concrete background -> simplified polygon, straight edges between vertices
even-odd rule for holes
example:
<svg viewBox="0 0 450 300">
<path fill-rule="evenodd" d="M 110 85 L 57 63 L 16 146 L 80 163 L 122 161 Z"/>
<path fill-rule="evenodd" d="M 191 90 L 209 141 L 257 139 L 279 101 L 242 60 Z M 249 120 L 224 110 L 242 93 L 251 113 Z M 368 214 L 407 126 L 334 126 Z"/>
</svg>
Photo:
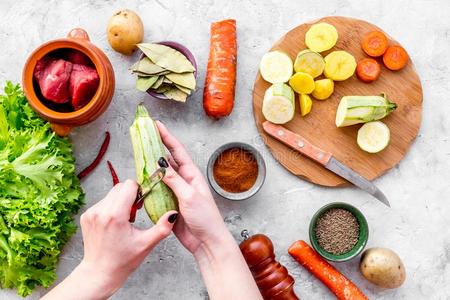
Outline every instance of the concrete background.
<svg viewBox="0 0 450 300">
<path fill-rule="evenodd" d="M 450 41 L 450 2 L 446 0 L 361 1 L 357 0 L 323 1 L 220 1 L 208 0 L 186 1 L 135 1 L 0 1 L 0 86 L 8 79 L 19 82 L 23 65 L 29 53 L 46 40 L 62 37 L 73 27 L 84 27 L 89 33 L 92 41 L 105 51 L 114 66 L 116 77 L 116 92 L 109 110 L 93 123 L 73 131 L 71 135 L 79 168 L 86 166 L 96 153 L 106 130 L 112 133 L 112 144 L 105 158 L 113 162 L 121 178 L 134 178 L 134 166 L 128 132 L 136 104 L 143 100 L 156 118 L 162 120 L 185 144 L 204 172 L 208 156 L 224 142 L 241 141 L 255 145 L 265 157 L 268 171 L 265 185 L 257 196 L 244 202 L 231 202 L 215 197 L 226 223 L 237 239 L 242 229 L 265 233 L 274 241 L 278 258 L 296 279 L 295 290 L 302 299 L 333 299 L 332 293 L 288 256 L 287 247 L 297 239 L 308 239 L 308 225 L 311 217 L 318 208 L 332 201 L 345 201 L 357 206 L 367 217 L 370 228 L 368 247 L 383 246 L 395 250 L 403 260 L 407 271 L 407 280 L 403 286 L 394 290 L 382 290 L 365 281 L 357 270 L 358 260 L 339 264 L 337 268 L 356 283 L 371 299 L 450 299 L 450 231 L 449 226 L 450 162 L 450 108 L 448 96 L 450 89 L 450 61 L 448 57 Z M 381 27 L 403 44 L 414 62 L 422 81 L 424 94 L 423 121 L 419 135 L 404 160 L 376 182 L 389 198 L 393 208 L 387 209 L 367 194 L 355 188 L 328 189 L 316 186 L 294 177 L 281 167 L 259 141 L 252 114 L 251 93 L 260 58 L 280 36 L 298 24 L 328 15 L 342 15 L 364 19 Z M 185 44 L 195 55 L 199 64 L 198 90 L 187 104 L 157 101 L 135 90 L 133 76 L 126 70 L 137 58 L 123 56 L 112 51 L 107 42 L 105 31 L 108 18 L 119 8 L 129 8 L 138 11 L 145 24 L 145 41 L 174 40 Z M 206 299 L 207 295 L 195 262 L 172 235 L 158 246 L 113 298 L 118 299 Z M 235 108 L 231 116 L 218 122 L 205 117 L 202 107 L 202 91 L 209 46 L 209 23 L 224 18 L 236 18 L 238 26 L 238 78 Z M 111 186 L 111 180 L 105 162 L 82 184 L 87 196 L 86 209 L 102 198 Z M 64 250 L 58 269 L 58 281 L 62 280 L 81 260 L 83 253 L 81 234 L 79 230 Z M 0 290 L 0 299 L 17 299 L 14 291 Z M 136 222 L 140 226 L 149 226 L 146 215 L 141 211 Z M 46 292 L 39 288 L 29 299 L 37 299 Z"/>
</svg>

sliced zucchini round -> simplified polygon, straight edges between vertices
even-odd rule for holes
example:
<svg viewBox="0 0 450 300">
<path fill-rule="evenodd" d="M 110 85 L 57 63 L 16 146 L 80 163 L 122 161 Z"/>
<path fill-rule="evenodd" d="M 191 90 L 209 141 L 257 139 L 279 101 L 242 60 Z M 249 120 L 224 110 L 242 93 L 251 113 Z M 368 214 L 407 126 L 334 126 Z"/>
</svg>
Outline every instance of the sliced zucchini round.
<svg viewBox="0 0 450 300">
<path fill-rule="evenodd" d="M 325 66 L 325 62 L 323 58 L 319 53 L 311 51 L 307 49 L 302 51 L 298 53 L 294 63 L 294 68 L 295 72 L 302 72 L 310 74 L 314 78 L 320 76 L 323 72 Z"/>
<path fill-rule="evenodd" d="M 280 83 L 287 82 L 293 73 L 293 63 L 290 57 L 285 53 L 281 51 L 272 51 L 265 54 L 262 59 L 260 63 L 260 72 L 263 78 L 267 81 L 271 83 Z"/>
<path fill-rule="evenodd" d="M 372 153 L 377 153 L 381 151 L 387 147 L 390 141 L 390 131 L 387 125 L 380 121 L 372 121 L 364 124 L 358 131 L 357 139 L 357 143 L 361 149 L 367 152 Z"/>
<path fill-rule="evenodd" d="M 262 112 L 265 118 L 269 121 L 276 124 L 284 124 L 288 122 L 293 119 L 295 111 L 295 96 L 293 90 L 287 85 L 283 83 L 277 83 L 268 88 L 264 97 L 262 109 Z"/>
</svg>

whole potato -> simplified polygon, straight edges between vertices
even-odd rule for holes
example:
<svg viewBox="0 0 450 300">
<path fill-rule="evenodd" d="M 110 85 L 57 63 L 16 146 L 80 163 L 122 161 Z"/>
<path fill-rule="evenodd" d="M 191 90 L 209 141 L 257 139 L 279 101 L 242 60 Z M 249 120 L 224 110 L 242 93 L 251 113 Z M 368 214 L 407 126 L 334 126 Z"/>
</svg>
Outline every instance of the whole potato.
<svg viewBox="0 0 450 300">
<path fill-rule="evenodd" d="M 112 48 L 116 51 L 126 55 L 131 55 L 136 48 L 136 44 L 142 42 L 144 30 L 142 22 L 139 16 L 134 12 L 128 9 L 124 9 L 114 14 L 110 19 L 108 23 L 107 30 L 107 35 L 108 41 Z"/>
<path fill-rule="evenodd" d="M 369 248 L 362 254 L 360 264 L 360 270 L 363 276 L 369 281 L 378 286 L 386 288 L 397 288 L 404 283 L 406 275 L 404 266 L 401 260 L 397 254 L 391 250 L 386 248 Z"/>
</svg>

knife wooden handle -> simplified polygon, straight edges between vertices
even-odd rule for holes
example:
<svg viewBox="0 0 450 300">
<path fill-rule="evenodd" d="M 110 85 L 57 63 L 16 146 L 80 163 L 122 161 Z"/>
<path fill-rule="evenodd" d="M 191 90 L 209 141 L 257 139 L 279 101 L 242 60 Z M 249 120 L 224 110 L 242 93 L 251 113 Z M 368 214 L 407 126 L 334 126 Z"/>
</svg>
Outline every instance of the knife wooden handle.
<svg viewBox="0 0 450 300">
<path fill-rule="evenodd" d="M 279 125 L 274 124 L 266 120 L 262 125 L 266 133 L 285 144 L 317 162 L 325 166 L 328 162 L 332 156 L 332 154 L 321 149 L 313 145 L 309 141 L 297 134 L 292 132 L 285 128 Z"/>
</svg>

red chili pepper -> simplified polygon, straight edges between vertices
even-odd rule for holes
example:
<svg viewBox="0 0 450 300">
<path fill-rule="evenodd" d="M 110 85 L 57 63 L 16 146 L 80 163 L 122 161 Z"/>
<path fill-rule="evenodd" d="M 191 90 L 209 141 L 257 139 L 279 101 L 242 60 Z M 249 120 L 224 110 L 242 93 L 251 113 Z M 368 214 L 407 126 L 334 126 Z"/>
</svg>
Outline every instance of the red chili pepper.
<svg viewBox="0 0 450 300">
<path fill-rule="evenodd" d="M 110 133 L 106 130 L 105 137 L 105 138 L 97 155 L 93 162 L 78 174 L 78 178 L 81 179 L 85 177 L 89 174 L 97 167 L 107 150 L 109 145 L 110 139 Z"/>
<path fill-rule="evenodd" d="M 113 184 L 114 186 L 120 182 L 116 172 L 115 171 L 115 170 L 112 165 L 112 164 L 108 159 L 107 164 L 109 169 L 112 177 Z"/>
<path fill-rule="evenodd" d="M 129 222 L 133 223 L 135 220 L 137 209 L 138 209 L 136 205 L 136 202 L 134 202 L 131 208 Z"/>
</svg>

